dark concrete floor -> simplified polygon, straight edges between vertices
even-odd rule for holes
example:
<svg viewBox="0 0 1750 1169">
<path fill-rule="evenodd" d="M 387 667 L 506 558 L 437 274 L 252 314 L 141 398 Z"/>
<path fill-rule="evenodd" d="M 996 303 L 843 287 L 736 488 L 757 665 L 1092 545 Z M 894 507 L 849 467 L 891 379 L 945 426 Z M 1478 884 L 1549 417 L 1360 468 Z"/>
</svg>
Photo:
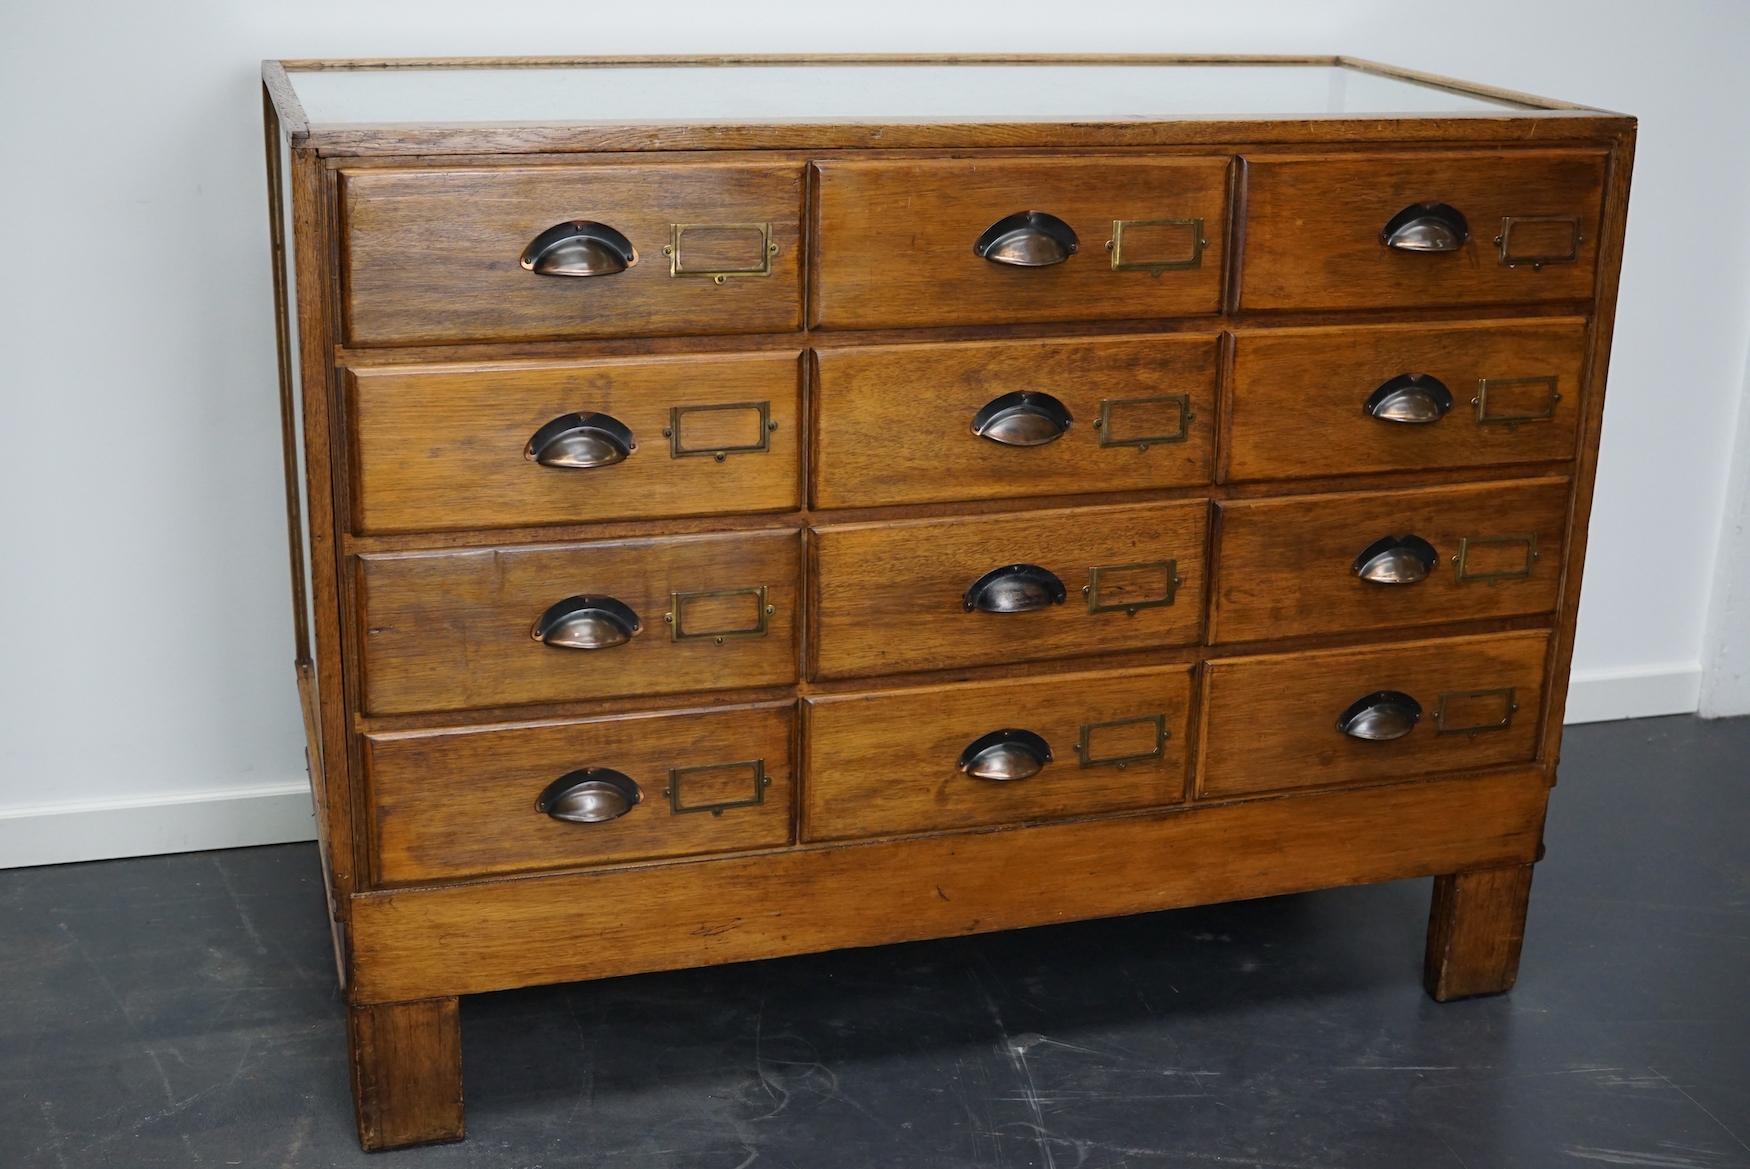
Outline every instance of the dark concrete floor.
<svg viewBox="0 0 1750 1169">
<path fill-rule="evenodd" d="M 0 872 L 0 1167 L 384 1166 L 891 1169 L 976 1166 L 1554 1169 L 1561 1166 L 1750 1167 L 1750 726 L 1675 718 L 1574 728 L 1534 893 L 1520 984 L 1511 996 L 1437 1006 L 1418 987 L 1428 882 L 1410 882 L 1005 934 L 464 999 L 467 1143 L 365 1157 L 355 1146 L 342 1031 L 312 845 Z"/>
</svg>

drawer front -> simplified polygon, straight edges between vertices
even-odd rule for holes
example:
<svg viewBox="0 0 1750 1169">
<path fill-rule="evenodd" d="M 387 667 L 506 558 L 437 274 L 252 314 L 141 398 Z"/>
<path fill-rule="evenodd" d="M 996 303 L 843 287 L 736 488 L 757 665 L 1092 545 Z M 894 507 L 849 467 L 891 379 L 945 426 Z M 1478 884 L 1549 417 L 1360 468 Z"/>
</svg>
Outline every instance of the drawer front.
<svg viewBox="0 0 1750 1169">
<path fill-rule="evenodd" d="M 805 838 L 827 840 L 1060 818 L 1181 802 L 1185 793 L 1190 671 L 1189 666 L 937 687 L 812 699 L 806 706 L 806 776 L 803 805 Z"/>
<path fill-rule="evenodd" d="M 520 871 L 786 845 L 791 840 L 793 705 L 637 716 L 478 731 L 447 731 L 365 736 L 365 751 L 378 877 L 390 883 L 473 877 Z"/>
<path fill-rule="evenodd" d="M 799 504 L 800 359 L 795 351 L 771 354 L 595 361 L 534 365 L 353 368 L 348 378 L 356 476 L 354 503 L 357 530 L 371 532 L 480 528 L 791 509 Z"/>
<path fill-rule="evenodd" d="M 813 530 L 813 558 L 817 569 L 815 663 L 817 676 L 837 677 L 1038 660 L 1193 643 L 1200 639 L 1207 504 L 1200 500 L 1175 503 L 1070 509 L 992 516 L 825 526 Z"/>
<path fill-rule="evenodd" d="M 779 332 L 800 327 L 799 226 L 803 172 L 799 164 L 700 164 L 684 166 L 599 165 L 443 169 L 364 169 L 341 173 L 342 303 L 346 339 L 352 346 L 678 334 Z"/>
<path fill-rule="evenodd" d="M 1554 150 L 1266 157 L 1247 159 L 1245 244 L 1240 283 L 1240 305 L 1247 309 L 1330 309 L 1488 304 L 1590 299 L 1593 291 L 1606 156 L 1603 152 Z M 1408 250 L 1415 243 L 1454 250 Z"/>
<path fill-rule="evenodd" d="M 1204 483 L 1209 480 L 1218 349 L 1214 335 L 1099 340 L 1002 342 L 821 349 L 815 393 L 818 441 L 814 468 L 815 504 L 823 508 L 1119 491 Z"/>
<path fill-rule="evenodd" d="M 1224 156 L 1163 159 L 1117 158 L 835 161 L 818 163 L 819 235 L 814 320 L 823 327 L 844 328 L 1149 318 L 1218 312 L 1220 306 L 1230 163 Z M 988 243 L 987 259 L 974 249 Z"/>
<path fill-rule="evenodd" d="M 1197 791 L 1202 797 L 1222 797 L 1285 789 L 1416 778 L 1427 774 L 1533 760 L 1536 755 L 1548 634 L 1532 632 L 1420 641 L 1353 649 L 1213 660 L 1205 665 Z"/>
<path fill-rule="evenodd" d="M 800 537 L 792 530 L 538 547 L 362 556 L 358 562 L 363 621 L 363 707 L 370 714 L 412 713 L 784 684 L 795 681 Z"/>
<path fill-rule="evenodd" d="M 1223 502 L 1219 509 L 1216 589 L 1211 618 L 1211 642 L 1234 642 L 1311 634 L 1356 631 L 1541 613 L 1554 609 L 1560 580 L 1569 491 L 1565 478 L 1508 483 Z"/>
<path fill-rule="evenodd" d="M 1563 460 L 1574 457 L 1586 344 L 1585 321 L 1566 318 L 1540 322 L 1484 322 L 1238 331 L 1235 336 L 1232 394 L 1227 406 L 1229 435 L 1226 480 L 1235 481 Z"/>
</svg>

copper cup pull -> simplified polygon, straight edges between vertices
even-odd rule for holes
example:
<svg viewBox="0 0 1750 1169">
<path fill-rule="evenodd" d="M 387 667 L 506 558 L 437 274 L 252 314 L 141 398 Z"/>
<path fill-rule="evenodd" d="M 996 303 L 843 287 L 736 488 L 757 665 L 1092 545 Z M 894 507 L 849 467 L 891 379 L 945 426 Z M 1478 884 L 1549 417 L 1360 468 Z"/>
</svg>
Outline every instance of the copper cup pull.
<svg viewBox="0 0 1750 1169">
<path fill-rule="evenodd" d="M 1438 562 L 1438 552 L 1427 540 L 1413 534 L 1400 536 L 1386 536 L 1365 548 L 1356 558 L 1352 567 L 1355 574 L 1363 581 L 1374 584 L 1393 586 L 1410 585 L 1423 581 L 1433 572 Z"/>
<path fill-rule="evenodd" d="M 1398 424 L 1427 424 L 1437 422 L 1451 410 L 1454 400 L 1448 388 L 1438 378 L 1417 374 L 1401 374 L 1383 383 L 1370 394 L 1363 404 L 1364 413 L 1383 422 Z"/>
<path fill-rule="evenodd" d="M 555 418 L 538 429 L 530 439 L 524 451 L 525 458 L 548 467 L 570 469 L 588 469 L 609 466 L 621 462 L 637 449 L 632 431 L 616 418 L 604 413 L 574 413 Z"/>
<path fill-rule="evenodd" d="M 571 772 L 554 781 L 536 799 L 535 809 L 556 820 L 584 824 L 600 823 L 622 817 L 642 800 L 642 792 L 637 783 L 624 773 L 608 768 L 592 767 Z"/>
<path fill-rule="evenodd" d="M 1448 253 L 1458 251 L 1469 239 L 1468 225 L 1463 214 L 1447 203 L 1418 203 L 1407 206 L 1390 218 L 1380 232 L 1381 244 L 1394 250 L 1419 253 Z"/>
<path fill-rule="evenodd" d="M 1352 738 L 1369 741 L 1389 741 L 1398 739 L 1410 734 L 1422 716 L 1422 707 L 1412 696 L 1398 691 L 1379 691 L 1360 698 L 1345 710 L 1337 721 L 1338 731 Z"/>
<path fill-rule="evenodd" d="M 994 613 L 1016 613 L 1040 610 L 1066 601 L 1066 589 L 1060 578 L 1043 567 L 1029 564 L 1015 564 L 991 570 L 976 580 L 964 595 L 965 610 Z"/>
<path fill-rule="evenodd" d="M 1017 267 L 1045 267 L 1063 263 L 1076 253 L 1079 245 L 1076 233 L 1064 220 L 1045 212 L 1025 211 L 1006 216 L 994 223 L 981 234 L 972 247 L 976 255 L 995 264 Z"/>
<path fill-rule="evenodd" d="M 1034 732 L 1018 729 L 1001 729 L 981 736 L 968 745 L 961 754 L 958 765 L 960 770 L 970 777 L 992 782 L 1012 782 L 1027 779 L 1039 773 L 1052 759 L 1051 748 L 1046 740 Z"/>
<path fill-rule="evenodd" d="M 1071 426 L 1073 419 L 1067 407 L 1053 395 L 1038 391 L 1014 391 L 993 399 L 975 413 L 972 422 L 972 433 L 1001 445 L 1016 447 L 1042 446 L 1061 438 Z"/>
<path fill-rule="evenodd" d="M 564 599 L 551 606 L 536 623 L 531 632 L 532 638 L 554 648 L 585 650 L 607 649 L 626 643 L 643 628 L 634 609 L 614 598 L 581 595 Z"/>
<path fill-rule="evenodd" d="M 534 237 L 523 251 L 520 262 L 522 268 L 540 275 L 568 277 L 588 277 L 610 275 L 625 271 L 639 261 L 636 251 L 626 236 L 611 226 L 596 221 L 578 220 L 554 225 Z"/>
</svg>

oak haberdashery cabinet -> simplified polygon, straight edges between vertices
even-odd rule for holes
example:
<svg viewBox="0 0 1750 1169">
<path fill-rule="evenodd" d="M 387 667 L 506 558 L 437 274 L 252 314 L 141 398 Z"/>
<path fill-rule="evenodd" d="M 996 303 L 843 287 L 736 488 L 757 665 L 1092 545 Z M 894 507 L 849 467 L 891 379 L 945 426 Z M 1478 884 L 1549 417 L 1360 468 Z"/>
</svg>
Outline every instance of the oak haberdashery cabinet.
<svg viewBox="0 0 1750 1169">
<path fill-rule="evenodd" d="M 362 1143 L 375 1149 L 463 1136 L 459 995 L 974 932 L 1407 877 L 1434 876 L 1425 984 L 1440 1001 L 1511 987 L 1560 742 L 1633 154 L 1632 118 L 1342 58 L 1109 57 L 586 59 L 266 62 L 263 79 L 298 674 Z"/>
</svg>

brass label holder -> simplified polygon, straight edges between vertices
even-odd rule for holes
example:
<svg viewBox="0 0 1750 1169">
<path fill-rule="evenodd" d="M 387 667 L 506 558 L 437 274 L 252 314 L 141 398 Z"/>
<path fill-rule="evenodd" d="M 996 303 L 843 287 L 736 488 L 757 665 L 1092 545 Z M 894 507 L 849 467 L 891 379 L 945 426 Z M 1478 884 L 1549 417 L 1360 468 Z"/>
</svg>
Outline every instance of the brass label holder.
<svg viewBox="0 0 1750 1169">
<path fill-rule="evenodd" d="M 765 772 L 763 758 L 729 763 L 700 765 L 670 769 L 667 790 L 663 793 L 669 802 L 671 813 L 675 815 L 706 812 L 718 817 L 728 810 L 763 805 L 766 790 L 773 781 Z M 685 803 L 684 781 L 687 777 L 713 771 L 723 771 L 731 769 L 750 769 L 751 795 L 744 798 L 692 804 Z"/>
<path fill-rule="evenodd" d="M 1102 399 L 1099 416 L 1093 424 L 1099 435 L 1099 446 L 1104 447 L 1130 446 L 1146 452 L 1152 444 L 1169 444 L 1186 442 L 1189 437 L 1189 427 L 1195 416 L 1191 409 L 1189 395 L 1181 393 L 1137 398 L 1115 399 Z M 1176 406 L 1178 411 L 1178 428 L 1175 432 L 1119 438 L 1112 437 L 1112 415 L 1115 408 L 1142 406 L 1158 404 Z"/>
<path fill-rule="evenodd" d="M 1529 578 L 1540 555 L 1536 533 L 1461 538 L 1458 551 L 1453 558 L 1456 568 L 1456 579 L 1459 584 L 1481 582 L 1488 583 Z M 1526 550 L 1523 566 L 1490 571 L 1473 571 L 1469 566 L 1470 556 L 1475 549 L 1482 547 L 1501 547 L 1521 545 Z"/>
<path fill-rule="evenodd" d="M 669 440 L 671 458 L 707 456 L 723 463 L 730 454 L 761 453 L 770 450 L 770 434 L 778 428 L 777 422 L 770 418 L 770 401 L 748 401 L 744 402 L 678 406 L 671 407 L 668 425 L 662 429 L 663 436 Z M 724 445 L 689 447 L 685 445 L 683 422 L 689 415 L 754 410 L 758 415 L 758 438 L 752 442 L 738 445 Z"/>
<path fill-rule="evenodd" d="M 1536 272 L 1547 264 L 1576 263 L 1582 240 L 1581 222 L 1578 216 L 1506 216 L 1502 219 L 1500 233 L 1492 239 L 1498 249 L 1500 262 L 1510 268 L 1529 263 Z M 1552 225 L 1566 225 L 1569 229 L 1569 245 L 1566 252 L 1514 253 L 1512 236 L 1515 230 L 1529 226 L 1544 227 Z"/>
<path fill-rule="evenodd" d="M 1110 255 L 1110 268 L 1115 271 L 1139 271 L 1158 276 L 1167 271 L 1197 268 L 1201 266 L 1203 253 L 1208 244 L 1203 218 L 1197 217 L 1176 219 L 1112 220 L 1112 237 L 1106 245 Z M 1191 251 L 1185 259 L 1165 261 L 1128 260 L 1123 257 L 1126 229 L 1175 227 L 1188 229 Z"/>
<path fill-rule="evenodd" d="M 1507 378 L 1479 378 L 1477 397 L 1472 399 L 1478 425 L 1503 425 L 1511 430 L 1521 424 L 1550 421 L 1555 417 L 1557 407 L 1562 398 L 1558 390 L 1558 379 L 1554 376 L 1535 376 Z M 1508 413 L 1490 412 L 1489 395 L 1510 387 L 1541 386 L 1547 390 L 1544 408 L 1539 411 L 1520 413 Z"/>
<path fill-rule="evenodd" d="M 671 592 L 671 605 L 663 620 L 669 625 L 671 642 L 711 639 L 720 646 L 729 638 L 758 637 L 766 635 L 770 618 L 775 612 L 775 607 L 767 601 L 768 585 L 747 588 Z M 728 629 L 695 630 L 686 627 L 685 615 L 688 604 L 696 601 L 732 597 L 752 597 L 756 604 L 755 625 L 740 628 Z"/>
<path fill-rule="evenodd" d="M 1121 770 L 1133 763 L 1159 759 L 1164 756 L 1165 744 L 1171 733 L 1166 728 L 1165 713 L 1153 715 L 1085 724 L 1081 724 L 1075 750 L 1082 768 L 1101 766 L 1113 766 Z M 1092 754 L 1092 739 L 1096 732 L 1113 728 L 1151 725 L 1154 733 L 1154 745 L 1152 750 L 1132 754 L 1097 757 Z"/>
<path fill-rule="evenodd" d="M 1469 736 L 1506 730 L 1510 725 L 1518 708 L 1515 687 L 1450 692 L 1439 695 L 1434 716 L 1437 736 L 1464 734 Z M 1458 703 L 1470 703 L 1489 699 L 1500 699 L 1502 714 L 1497 721 L 1455 725 L 1449 722 L 1451 707 Z"/>
<path fill-rule="evenodd" d="M 670 277 L 698 277 L 711 279 L 715 284 L 722 285 L 731 277 L 765 277 L 770 275 L 772 260 L 779 251 L 778 245 L 771 240 L 771 222 L 744 222 L 740 223 L 670 223 L 671 232 L 670 241 L 662 247 L 662 253 L 670 259 Z M 751 265 L 731 267 L 691 268 L 686 266 L 684 255 L 684 236 L 690 230 L 746 230 L 760 234 L 760 258 Z"/>
<path fill-rule="evenodd" d="M 1089 568 L 1089 583 L 1082 588 L 1089 614 L 1122 611 L 1131 616 L 1144 609 L 1169 606 L 1175 603 L 1176 593 L 1183 582 L 1176 570 L 1176 559 L 1095 566 Z M 1111 572 L 1157 570 L 1162 574 L 1163 586 L 1161 596 L 1143 600 L 1108 602 L 1101 600 L 1102 577 Z"/>
</svg>

